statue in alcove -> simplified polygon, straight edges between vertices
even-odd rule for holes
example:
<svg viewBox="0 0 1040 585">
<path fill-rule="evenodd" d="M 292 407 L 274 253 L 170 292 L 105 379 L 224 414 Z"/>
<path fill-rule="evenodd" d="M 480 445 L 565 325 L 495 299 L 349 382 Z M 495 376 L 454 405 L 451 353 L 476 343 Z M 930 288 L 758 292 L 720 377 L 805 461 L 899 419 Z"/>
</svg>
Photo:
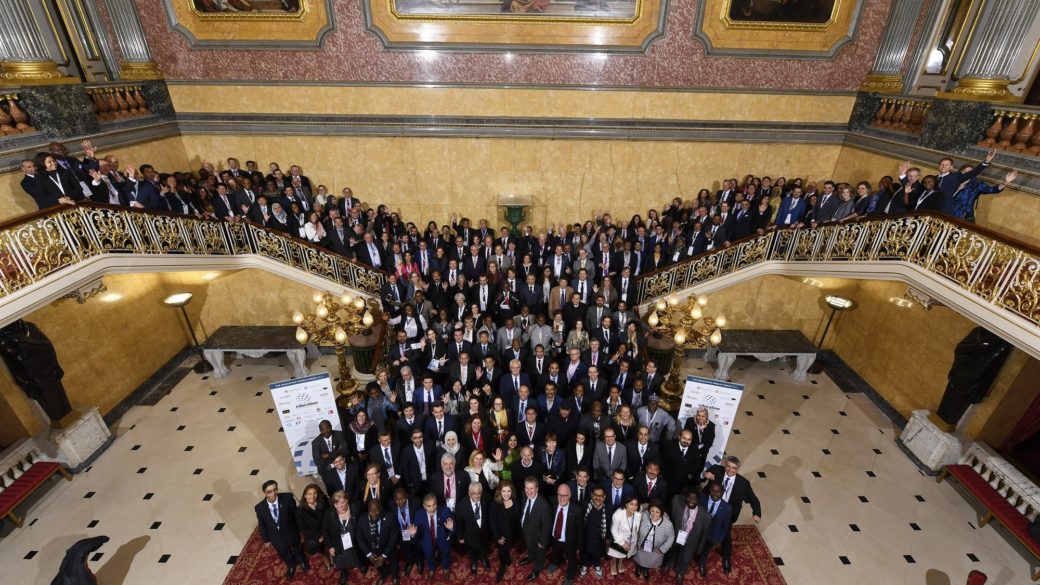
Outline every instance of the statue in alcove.
<svg viewBox="0 0 1040 585">
<path fill-rule="evenodd" d="M 993 333 L 981 327 L 976 327 L 956 346 L 954 362 L 948 374 L 948 384 L 936 413 L 945 422 L 951 425 L 956 425 L 971 404 L 977 404 L 988 394 L 992 385 L 1011 352 L 1012 345 Z"/>
<path fill-rule="evenodd" d="M 72 409 L 62 383 L 64 373 L 59 364 L 55 349 L 48 337 L 34 324 L 20 319 L 0 329 L 0 355 L 11 373 L 14 380 L 30 398 L 38 402 L 44 411 L 51 420 L 57 422 L 70 413 Z"/>
</svg>

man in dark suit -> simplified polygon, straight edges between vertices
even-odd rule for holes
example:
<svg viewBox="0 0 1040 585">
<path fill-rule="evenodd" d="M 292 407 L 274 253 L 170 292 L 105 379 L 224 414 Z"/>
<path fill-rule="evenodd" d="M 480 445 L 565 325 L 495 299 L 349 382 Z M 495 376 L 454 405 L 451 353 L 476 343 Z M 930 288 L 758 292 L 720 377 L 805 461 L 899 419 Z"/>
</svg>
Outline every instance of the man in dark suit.
<svg viewBox="0 0 1040 585">
<path fill-rule="evenodd" d="M 412 430 L 418 430 L 422 432 L 424 425 L 423 416 L 417 413 L 417 408 L 415 404 L 406 402 L 403 407 L 401 416 L 394 423 L 397 436 L 397 443 L 402 446 L 410 445 L 411 439 Z"/>
<path fill-rule="evenodd" d="M 802 197 L 802 188 L 797 186 L 792 188 L 790 195 L 783 198 L 776 216 L 776 220 L 775 225 L 779 227 L 795 225 L 801 222 L 804 218 L 808 206 Z"/>
<path fill-rule="evenodd" d="M 440 401 L 433 403 L 431 410 L 431 416 L 426 418 L 424 431 L 428 440 L 433 442 L 436 447 L 442 446 L 445 434 L 450 431 L 458 431 L 457 421 L 454 415 L 446 414 L 444 403 Z"/>
<path fill-rule="evenodd" d="M 652 360 L 647 360 L 644 371 L 640 376 L 644 383 L 643 387 L 645 396 L 649 396 L 655 394 L 660 394 L 661 387 L 663 383 L 663 376 L 657 372 L 657 364 Z"/>
<path fill-rule="evenodd" d="M 424 431 L 417 428 L 411 431 L 411 439 L 410 444 L 402 448 L 401 454 L 402 466 L 402 481 L 410 494 L 424 493 L 429 480 L 432 475 L 436 459 L 436 452 L 433 445 L 426 441 Z"/>
<path fill-rule="evenodd" d="M 384 312 L 396 315 L 401 309 L 405 301 L 406 294 L 406 290 L 403 284 L 398 282 L 396 274 L 392 273 L 388 275 L 387 280 L 382 286 L 380 292 Z"/>
<path fill-rule="evenodd" d="M 427 419 L 432 412 L 433 405 L 442 399 L 443 390 L 440 385 L 435 384 L 433 375 L 427 372 L 423 374 L 421 387 L 416 389 L 414 396 L 415 407 L 416 413 Z"/>
<path fill-rule="evenodd" d="M 514 433 L 517 437 L 520 445 L 527 446 L 537 449 L 542 446 L 547 431 L 544 423 L 538 422 L 538 410 L 534 399 L 526 398 L 527 405 L 524 412 L 523 410 L 524 420 L 515 424 Z"/>
<path fill-rule="evenodd" d="M 706 508 L 711 519 L 702 551 L 699 558 L 700 572 L 701 577 L 707 577 L 707 561 L 711 551 L 716 546 L 731 541 L 731 529 L 732 523 L 730 505 L 722 499 L 723 491 L 721 484 L 712 481 L 709 486 L 706 494 L 701 495 L 700 505 Z M 732 569 L 730 564 L 732 551 L 727 552 L 726 548 L 723 544 L 721 552 L 723 559 L 723 570 L 728 575 Z"/>
<path fill-rule="evenodd" d="M 824 182 L 823 189 L 819 196 L 814 212 L 815 221 L 819 223 L 827 222 L 833 216 L 836 209 L 840 206 L 841 202 L 840 196 L 835 192 L 836 186 L 833 181 L 828 180 Z"/>
<path fill-rule="evenodd" d="M 746 503 L 751 506 L 754 521 L 757 525 L 761 518 L 761 505 L 748 480 L 743 476 L 739 474 L 740 460 L 734 456 L 728 456 L 723 461 L 723 465 L 713 465 L 702 475 L 714 484 L 718 484 L 722 492 L 721 497 L 729 506 L 731 513 L 730 523 L 735 523 L 738 519 L 743 506 Z M 729 574 L 729 559 L 732 554 L 732 541 L 727 531 L 726 538 L 721 542 L 722 546 L 723 564 L 725 572 Z"/>
<path fill-rule="evenodd" d="M 394 490 L 393 500 L 386 512 L 394 519 L 394 525 L 400 532 L 401 541 L 400 554 L 404 563 L 404 570 L 405 576 L 410 576 L 413 565 L 422 565 L 422 549 L 413 537 L 410 530 L 421 515 L 421 509 L 417 500 L 410 496 L 408 490 L 404 487 L 399 487 Z"/>
<path fill-rule="evenodd" d="M 400 529 L 395 518 L 388 513 L 384 513 L 380 499 L 373 499 L 368 501 L 366 518 L 357 523 L 357 533 L 358 547 L 361 555 L 369 565 L 376 568 L 378 572 L 377 585 L 382 585 L 387 577 L 391 577 L 394 585 L 399 585 L 399 567 L 397 551 L 397 542 L 400 536 Z"/>
<path fill-rule="evenodd" d="M 423 511 L 418 517 L 411 530 L 412 535 L 419 543 L 426 561 L 426 567 L 430 572 L 430 580 L 435 578 L 438 554 L 441 566 L 446 575 L 450 570 L 451 564 L 450 547 L 454 531 L 454 520 L 450 510 L 445 506 L 439 506 L 435 494 L 429 493 L 423 499 Z"/>
<path fill-rule="evenodd" d="M 255 510 L 258 521 L 260 535 L 265 545 L 273 546 L 287 567 L 286 578 L 290 579 L 294 576 L 297 565 L 301 566 L 305 572 L 309 572 L 309 564 L 300 547 L 300 533 L 296 524 L 296 501 L 291 493 L 279 494 L 277 481 L 269 480 L 263 483 L 262 488 L 265 498 L 255 505 Z"/>
<path fill-rule="evenodd" d="M 430 480 L 430 492 L 437 496 L 438 504 L 446 506 L 454 513 L 457 507 L 457 502 L 465 499 L 470 479 L 469 473 L 456 471 L 457 463 L 453 454 L 445 453 L 439 459 L 439 470 L 433 474 Z"/>
<path fill-rule="evenodd" d="M 339 452 L 346 452 L 346 447 L 343 433 L 333 429 L 331 422 L 327 420 L 322 420 L 319 424 L 319 436 L 315 437 L 311 444 L 312 450 L 312 456 L 319 474 L 323 474 L 331 465 L 332 461 L 332 453 Z"/>
<path fill-rule="evenodd" d="M 355 257 L 361 262 L 369 266 L 377 268 L 387 269 L 387 262 L 379 246 L 375 244 L 372 232 L 364 232 L 363 241 L 358 243 L 355 252 Z"/>
<path fill-rule="evenodd" d="M 351 232 L 345 227 L 341 217 L 336 217 L 333 221 L 333 229 L 326 234 L 325 245 L 334 252 L 340 255 L 350 258 L 354 258 L 354 249 L 350 243 Z"/>
<path fill-rule="evenodd" d="M 401 461 L 399 452 L 392 441 L 393 431 L 380 428 L 378 438 L 378 443 L 369 448 L 367 458 L 367 462 L 379 464 L 381 468 L 381 478 L 390 481 L 395 487 L 400 482 L 401 466 Z"/>
<path fill-rule="evenodd" d="M 550 516 L 550 507 L 545 498 L 539 495 L 538 480 L 533 477 L 526 477 L 523 486 L 524 496 L 521 501 L 522 505 L 520 523 L 521 531 L 529 555 L 519 561 L 521 565 L 530 564 L 532 568 L 527 577 L 528 582 L 536 581 L 543 567 L 550 538 L 552 520 Z"/>
<path fill-rule="evenodd" d="M 603 482 L 602 486 L 605 492 L 607 506 L 611 514 L 625 502 L 629 496 L 635 495 L 633 486 L 625 481 L 625 473 L 623 469 L 618 468 L 612 472 L 609 479 Z"/>
<path fill-rule="evenodd" d="M 490 522 L 488 516 L 488 503 L 483 494 L 483 486 L 479 483 L 470 483 L 467 488 L 468 497 L 460 500 L 456 508 L 456 517 L 459 523 L 456 532 L 459 539 L 463 545 L 470 560 L 470 576 L 476 576 L 478 561 L 484 568 L 486 572 L 490 570 L 487 553 L 487 544 L 490 540 Z"/>
<path fill-rule="evenodd" d="M 615 429 L 608 428 L 602 431 L 603 440 L 595 445 L 593 457 L 593 468 L 595 480 L 607 482 L 614 470 L 621 470 L 623 477 L 627 466 L 627 453 L 623 444 L 617 442 Z M 608 491 L 608 500 L 611 495 Z"/>
<path fill-rule="evenodd" d="M 582 538 L 584 534 L 584 507 L 576 502 L 572 502 L 570 487 L 566 484 L 561 484 L 556 489 L 557 502 L 555 508 L 551 513 L 551 540 L 550 557 L 557 557 L 550 561 L 547 574 L 552 575 L 557 569 L 561 559 L 567 564 L 567 570 L 564 585 L 572 585 L 578 573 L 578 551 L 582 549 Z"/>
<path fill-rule="evenodd" d="M 676 585 L 681 585 L 688 566 L 694 559 L 698 559 L 705 546 L 711 519 L 706 508 L 700 506 L 697 491 L 691 489 L 673 499 L 671 507 L 671 517 L 676 535 L 676 542 L 671 557 L 666 563 L 664 569 L 672 568 L 677 572 Z"/>
<path fill-rule="evenodd" d="M 341 490 L 352 495 L 356 492 L 357 486 L 357 480 L 359 473 L 357 464 L 352 462 L 347 462 L 345 455 L 338 451 L 333 453 L 332 458 L 332 464 L 321 476 L 326 488 L 326 493 L 331 494 Z"/>
<path fill-rule="evenodd" d="M 700 481 L 701 461 L 696 446 L 693 442 L 693 432 L 688 429 L 683 429 L 680 433 L 679 439 L 665 444 L 662 452 L 665 474 L 669 485 L 674 492 L 687 485 L 696 485 Z"/>
<path fill-rule="evenodd" d="M 626 472 L 627 478 L 631 481 L 638 475 L 644 472 L 651 461 L 661 463 L 661 454 L 659 445 L 650 441 L 650 432 L 648 427 L 644 426 L 640 426 L 637 430 L 635 441 L 629 440 L 626 445 L 628 466 Z"/>
<path fill-rule="evenodd" d="M 653 460 L 648 463 L 644 472 L 637 474 L 632 481 L 637 499 L 642 504 L 656 501 L 666 502 L 669 495 L 669 487 L 666 480 L 660 474 L 660 464 L 657 460 Z"/>
<path fill-rule="evenodd" d="M 520 387 L 523 386 L 531 387 L 531 380 L 528 374 L 522 370 L 522 363 L 518 360 L 513 360 L 509 362 L 509 372 L 500 379 L 498 390 L 503 399 L 506 404 L 512 404 Z M 515 413 L 519 416 L 521 413 Z"/>
<path fill-rule="evenodd" d="M 211 203 L 213 207 L 213 213 L 216 218 L 228 221 L 233 221 L 238 214 L 232 198 L 228 193 L 226 185 L 217 184 L 217 192 L 212 198 Z M 142 186 L 148 182 L 134 182 L 133 185 L 136 189 L 128 189 L 127 194 L 128 199 L 131 203 L 147 198 L 150 189 Z M 154 197 L 158 197 L 157 191 Z"/>
</svg>

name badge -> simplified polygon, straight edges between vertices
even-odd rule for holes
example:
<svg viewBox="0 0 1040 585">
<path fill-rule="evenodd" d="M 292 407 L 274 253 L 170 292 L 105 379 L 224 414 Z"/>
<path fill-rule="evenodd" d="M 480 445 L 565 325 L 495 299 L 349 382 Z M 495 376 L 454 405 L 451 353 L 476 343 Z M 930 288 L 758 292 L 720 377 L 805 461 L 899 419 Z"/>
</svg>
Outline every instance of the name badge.
<svg viewBox="0 0 1040 585">
<path fill-rule="evenodd" d="M 350 533 L 346 532 L 341 534 L 341 539 L 342 547 L 344 551 L 348 550 L 352 548 L 352 539 Z"/>
<path fill-rule="evenodd" d="M 452 510 L 454 512 L 455 508 L 455 504 L 456 500 L 453 498 L 451 498 L 446 500 L 446 504 L 448 508 Z"/>
<path fill-rule="evenodd" d="M 680 546 L 685 545 L 687 538 L 688 534 L 685 530 L 680 530 L 676 537 L 676 544 Z"/>
</svg>

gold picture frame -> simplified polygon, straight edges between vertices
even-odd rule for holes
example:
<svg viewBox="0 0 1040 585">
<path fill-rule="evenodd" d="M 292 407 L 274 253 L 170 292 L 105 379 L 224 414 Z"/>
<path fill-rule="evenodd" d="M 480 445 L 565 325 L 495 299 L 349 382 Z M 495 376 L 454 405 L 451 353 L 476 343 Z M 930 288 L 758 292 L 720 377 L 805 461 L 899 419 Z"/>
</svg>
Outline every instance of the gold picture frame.
<svg viewBox="0 0 1040 585">
<path fill-rule="evenodd" d="M 633 0 L 634 7 L 631 14 L 604 16 L 594 16 L 580 13 L 498 14 L 488 13 L 410 12 L 397 9 L 397 0 L 361 0 L 367 28 L 379 37 L 387 48 L 464 49 L 494 48 L 516 50 L 568 49 L 601 52 L 645 52 L 651 41 L 663 34 L 667 0 Z"/>
<path fill-rule="evenodd" d="M 298 0 L 299 6 L 296 11 L 282 11 L 267 9 L 249 11 L 237 10 L 205 10 L 200 8 L 199 0 L 163 0 L 171 27 L 186 37 L 194 47 L 253 48 L 260 49 L 314 47 L 320 46 L 326 34 L 334 29 L 332 0 Z M 267 6 L 275 3 L 270 0 L 233 0 L 246 5 Z M 205 2 L 219 7 L 228 4 L 232 0 L 216 0 Z"/>
<path fill-rule="evenodd" d="M 852 40 L 863 6 L 863 0 L 834 0 L 829 18 L 822 22 L 802 20 L 785 20 L 782 15 L 769 19 L 757 20 L 732 17 L 734 3 L 752 0 L 704 0 L 699 7 L 698 21 L 693 35 L 707 46 L 709 54 L 817 58 L 831 58 L 840 47 Z"/>
</svg>

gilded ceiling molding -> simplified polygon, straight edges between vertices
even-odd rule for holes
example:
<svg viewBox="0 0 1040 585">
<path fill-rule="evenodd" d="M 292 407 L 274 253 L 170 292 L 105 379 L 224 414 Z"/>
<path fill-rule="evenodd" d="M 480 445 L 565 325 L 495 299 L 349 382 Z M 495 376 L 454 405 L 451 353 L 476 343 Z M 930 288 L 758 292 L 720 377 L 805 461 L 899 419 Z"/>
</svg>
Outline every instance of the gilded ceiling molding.
<svg viewBox="0 0 1040 585">
<path fill-rule="evenodd" d="M 815 5 L 829 8 L 829 13 L 796 12 L 784 13 L 782 4 L 771 0 L 705 0 L 697 6 L 697 21 L 692 35 L 704 44 L 707 53 L 713 55 L 808 59 L 832 59 L 839 49 L 852 41 L 863 10 L 864 0 L 822 0 Z"/>
<path fill-rule="evenodd" d="M 161 0 L 172 29 L 184 36 L 192 47 L 238 49 L 311 49 L 321 47 L 327 35 L 335 29 L 333 0 L 290 0 L 286 2 L 266 0 Z"/>
</svg>

